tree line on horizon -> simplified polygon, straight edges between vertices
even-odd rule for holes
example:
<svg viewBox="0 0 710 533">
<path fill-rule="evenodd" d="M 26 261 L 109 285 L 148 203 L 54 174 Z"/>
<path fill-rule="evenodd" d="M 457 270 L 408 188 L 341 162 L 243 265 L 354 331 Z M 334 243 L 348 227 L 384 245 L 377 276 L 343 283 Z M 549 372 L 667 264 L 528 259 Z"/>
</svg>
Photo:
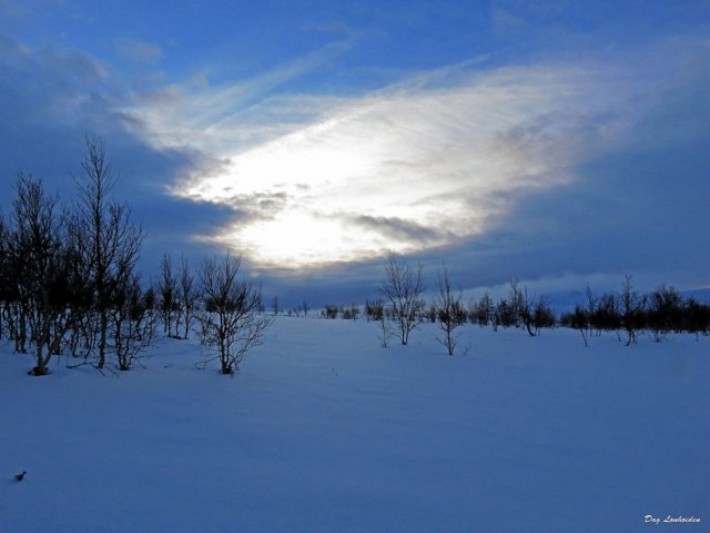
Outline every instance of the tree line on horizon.
<svg viewBox="0 0 710 533">
<path fill-rule="evenodd" d="M 517 279 L 511 280 L 507 296 L 494 301 L 487 293 L 466 306 L 462 291 L 454 292 L 445 264 L 437 274 L 434 300 L 427 305 L 424 296 L 424 284 L 421 264 L 415 269 L 400 258 L 390 254 L 386 267 L 384 279 L 379 288 L 381 299 L 365 300 L 364 313 L 367 320 L 380 322 L 382 328 L 380 338 L 384 347 L 392 333 L 404 345 L 408 344 L 409 335 L 420 324 L 426 322 L 436 324 L 441 333 L 437 338 L 452 356 L 458 343 L 456 329 L 468 323 L 483 327 L 490 326 L 495 332 L 500 328 L 521 328 L 534 338 L 545 328 L 568 327 L 579 331 L 586 347 L 593 336 L 600 336 L 602 332 L 614 332 L 627 346 L 636 343 L 640 332 L 648 331 L 656 342 L 670 333 L 710 334 L 710 306 L 693 298 L 684 298 L 675 288 L 662 285 L 647 293 L 641 293 L 634 289 L 631 276 L 624 276 L 619 292 L 606 292 L 596 296 L 589 286 L 586 291 L 586 304 L 577 303 L 572 311 L 556 315 L 548 298 L 532 296 L 526 287 L 521 287 Z M 323 318 L 333 318 L 356 319 L 359 313 L 358 306 L 340 307 L 328 304 L 322 311 Z"/>
</svg>

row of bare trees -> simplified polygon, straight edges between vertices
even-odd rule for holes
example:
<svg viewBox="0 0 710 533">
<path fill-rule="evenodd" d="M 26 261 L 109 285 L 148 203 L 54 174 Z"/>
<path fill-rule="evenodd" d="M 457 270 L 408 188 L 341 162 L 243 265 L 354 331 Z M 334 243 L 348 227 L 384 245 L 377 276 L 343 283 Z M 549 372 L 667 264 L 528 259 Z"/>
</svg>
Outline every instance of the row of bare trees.
<svg viewBox="0 0 710 533">
<path fill-rule="evenodd" d="M 379 289 L 383 301 L 367 302 L 366 309 L 367 315 L 380 321 L 381 327 L 380 338 L 384 347 L 392 330 L 403 346 L 407 345 L 411 334 L 421 322 L 422 317 L 427 315 L 423 296 L 425 288 L 421 264 L 414 269 L 401 258 L 391 254 L 385 267 L 385 277 Z M 453 289 L 445 264 L 437 276 L 437 290 L 434 302 L 429 310 L 430 320 L 438 324 L 440 332 L 436 339 L 445 346 L 449 355 L 453 355 L 458 341 L 457 328 L 466 322 L 466 314 L 462 299 L 462 292 Z M 391 328 L 388 321 L 394 323 Z"/>
<path fill-rule="evenodd" d="M 115 356 L 118 370 L 129 370 L 143 349 L 152 342 L 158 324 L 162 322 L 165 334 L 177 338 L 187 338 L 193 328 L 204 345 L 216 348 L 222 373 L 233 374 L 249 350 L 260 343 L 264 330 L 271 321 L 261 315 L 261 287 L 240 275 L 240 259 L 233 256 L 206 258 L 197 273 L 193 273 L 185 258 L 176 269 L 169 254 L 164 256 L 158 283 L 145 285 L 136 269 L 143 238 L 142 229 L 132 222 L 129 206 L 111 199 L 115 177 L 107 161 L 101 139 L 87 138 L 85 155 L 77 181 L 77 204 L 62 208 L 57 197 L 46 194 L 42 181 L 22 172 L 18 173 L 15 198 L 8 216 L 0 216 L 0 337 L 11 341 L 17 353 L 32 354 L 34 361 L 31 375 L 47 375 L 51 358 L 66 353 L 77 359 L 70 366 L 90 364 L 100 370 L 105 369 L 109 355 Z M 204 365 L 212 358 L 199 362 Z"/>
<path fill-rule="evenodd" d="M 579 329 L 586 345 L 593 333 L 599 334 L 603 331 L 616 331 L 620 339 L 624 336 L 627 346 L 636 342 L 640 331 L 650 331 L 654 339 L 659 340 L 668 332 L 710 333 L 710 306 L 693 299 L 684 300 L 675 289 L 662 286 L 647 294 L 642 294 L 635 290 L 630 275 L 624 278 L 619 292 L 606 293 L 597 297 L 587 288 L 587 306 L 577 305 L 573 312 L 556 316 L 547 298 L 534 296 L 514 278 L 510 283 L 508 294 L 496 301 L 486 294 L 466 308 L 461 290 L 454 291 L 445 265 L 438 271 L 433 303 L 426 307 L 424 299 L 424 285 L 421 264 L 414 269 L 400 257 L 389 255 L 383 281 L 379 289 L 382 299 L 365 302 L 365 314 L 367 319 L 381 322 L 381 341 L 385 345 L 390 334 L 394 334 L 403 345 L 407 344 L 411 333 L 423 321 L 436 323 L 439 330 L 438 340 L 452 356 L 458 341 L 457 328 L 468 322 L 482 326 L 522 328 L 531 336 L 537 336 L 542 329 L 559 325 Z"/>
<path fill-rule="evenodd" d="M 264 332 L 273 319 L 262 312 L 262 292 L 260 286 L 240 275 L 241 259 L 233 256 L 205 258 L 196 274 L 192 271 L 186 258 L 181 256 L 180 267 L 175 271 L 171 254 L 164 254 L 161 265 L 161 275 L 155 291 L 158 296 L 156 307 L 159 312 L 165 335 L 178 339 L 187 339 L 197 322 L 197 334 L 203 345 L 216 348 L 217 354 L 197 362 L 198 367 L 203 367 L 213 360 L 218 360 L 222 374 L 233 374 L 238 371 L 241 363 L 249 350 L 261 344 Z"/>
<path fill-rule="evenodd" d="M 401 258 L 391 254 L 386 265 L 384 279 L 379 289 L 382 299 L 366 303 L 365 310 L 368 319 L 379 320 L 382 325 L 381 339 L 384 346 L 391 331 L 387 321 L 392 321 L 395 335 L 403 345 L 407 345 L 411 332 L 423 321 L 427 320 L 438 325 L 439 333 L 437 340 L 446 348 L 449 355 L 453 355 L 459 340 L 458 328 L 470 321 L 483 326 L 491 324 L 496 330 L 499 326 L 508 327 L 524 327 L 530 336 L 537 336 L 543 327 L 552 327 L 555 323 L 555 317 L 546 299 L 530 296 L 526 288 L 520 289 L 517 279 L 512 281 L 508 297 L 500 299 L 496 305 L 487 294 L 467 310 L 463 300 L 463 291 L 454 289 L 446 265 L 442 266 L 437 274 L 435 291 L 433 303 L 427 308 L 423 296 L 425 291 L 421 264 L 414 269 Z"/>
<path fill-rule="evenodd" d="M 161 264 L 161 273 L 157 288 L 158 300 L 158 307 L 165 334 L 170 337 L 180 339 L 187 339 L 191 331 L 200 300 L 199 281 L 191 270 L 187 259 L 182 255 L 179 267 L 176 271 L 173 265 L 173 260 L 170 254 L 164 254 Z"/>
<path fill-rule="evenodd" d="M 77 182 L 77 204 L 70 209 L 60 207 L 57 197 L 46 194 L 41 180 L 21 172 L 17 175 L 16 194 L 10 215 L 0 219 L 0 332 L 11 338 L 18 353 L 33 353 L 35 361 L 31 374 L 46 375 L 51 358 L 67 347 L 74 356 L 96 354 L 96 367 L 102 369 L 106 363 L 107 352 L 111 349 L 117 354 L 120 368 L 128 366 L 142 343 L 146 328 L 143 296 L 134 269 L 139 256 L 142 237 L 141 229 L 131 223 L 129 206 L 111 200 L 109 195 L 115 180 L 106 161 L 101 140 L 87 139 L 87 150 Z"/>
<path fill-rule="evenodd" d="M 563 314 L 559 321 L 561 325 L 574 328 L 579 331 L 586 346 L 591 338 L 605 331 L 614 331 L 628 345 L 635 343 L 641 331 L 649 331 L 655 341 L 659 341 L 669 333 L 687 332 L 697 335 L 710 333 L 710 305 L 704 304 L 693 298 L 684 299 L 676 289 L 662 285 L 648 293 L 640 293 L 634 289 L 631 276 L 626 276 L 619 292 L 607 292 L 597 296 L 587 287 L 587 305 L 577 304 L 572 312 Z"/>
</svg>

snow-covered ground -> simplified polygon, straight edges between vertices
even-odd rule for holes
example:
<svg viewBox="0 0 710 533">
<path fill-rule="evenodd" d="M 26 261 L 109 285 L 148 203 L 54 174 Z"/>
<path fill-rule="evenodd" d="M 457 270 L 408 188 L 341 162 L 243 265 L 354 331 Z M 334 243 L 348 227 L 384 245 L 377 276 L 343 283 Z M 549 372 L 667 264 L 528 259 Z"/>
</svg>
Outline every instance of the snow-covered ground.
<svg viewBox="0 0 710 533">
<path fill-rule="evenodd" d="M 656 344 L 643 335 L 636 346 L 624 347 L 612 333 L 592 340 L 587 349 L 576 332 L 559 329 L 531 339 L 521 331 L 464 327 L 458 356 L 448 357 L 429 324 L 414 333 L 409 346 L 379 347 L 377 326 L 368 322 L 278 317 L 261 347 L 252 352 L 235 378 L 218 375 L 216 366 L 201 371 L 194 366 L 204 349 L 192 341 L 161 339 L 140 367 L 116 377 L 104 377 L 89 367 L 70 370 L 53 361 L 50 377 L 27 377 L 32 361 L 11 353 L 9 345 L 0 345 L 0 476 L 0 532 L 205 532 L 219 531 L 349 532 L 559 532 L 710 531 L 710 339 L 682 334 Z M 663 524 L 667 516 L 700 518 L 701 523 Z M 29 473 L 20 483 L 12 476 L 23 469 Z"/>
</svg>

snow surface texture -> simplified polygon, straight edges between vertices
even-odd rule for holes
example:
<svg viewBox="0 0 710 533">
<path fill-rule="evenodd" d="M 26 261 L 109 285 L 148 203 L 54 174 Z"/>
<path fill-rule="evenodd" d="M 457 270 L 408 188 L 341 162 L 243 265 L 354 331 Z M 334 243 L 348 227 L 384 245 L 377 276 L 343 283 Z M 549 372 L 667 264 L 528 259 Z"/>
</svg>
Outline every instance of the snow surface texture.
<svg viewBox="0 0 710 533">
<path fill-rule="evenodd" d="M 141 366 L 116 378 L 86 367 L 71 370 L 52 362 L 52 376 L 36 378 L 25 375 L 32 360 L 11 354 L 9 345 L 0 346 L 0 407 L 2 426 L 0 453 L 0 532 L 214 532 L 218 531 L 263 532 L 561 532 L 710 531 L 710 339 L 683 334 L 656 344 L 644 335 L 636 346 L 624 347 L 612 333 L 592 340 L 587 349 L 576 331 L 547 331 L 533 339 L 517 329 L 497 332 L 467 325 L 459 346 L 471 345 L 469 355 L 449 357 L 434 339 L 435 331 L 428 325 L 414 333 L 409 346 L 380 347 L 376 323 L 278 317 L 261 348 L 254 349 L 235 378 L 194 367 L 204 350 L 193 342 L 162 339 Z M 644 517 L 699 517 L 700 523 L 654 525 Z M 13 476 L 24 469 L 28 475 L 20 482 Z"/>
</svg>

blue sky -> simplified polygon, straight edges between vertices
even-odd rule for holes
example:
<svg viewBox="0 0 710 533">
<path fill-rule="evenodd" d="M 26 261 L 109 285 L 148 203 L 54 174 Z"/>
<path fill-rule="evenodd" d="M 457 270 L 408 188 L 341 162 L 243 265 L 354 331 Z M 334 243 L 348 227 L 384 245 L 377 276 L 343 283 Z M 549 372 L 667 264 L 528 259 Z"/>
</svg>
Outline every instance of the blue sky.
<svg viewBox="0 0 710 533">
<path fill-rule="evenodd" d="M 603 291 L 616 288 L 627 273 L 644 289 L 664 282 L 686 289 L 710 286 L 709 189 L 710 153 L 710 4 L 696 1 L 557 2 L 499 1 L 326 2 L 308 1 L 97 2 L 62 0 L 0 0 L 0 207 L 7 213 L 17 169 L 42 177 L 49 190 L 71 202 L 86 132 L 101 136 L 120 180 L 115 197 L 127 201 L 146 233 L 142 269 L 150 273 L 165 250 L 199 260 L 202 254 L 229 250 L 242 254 L 249 271 L 262 277 L 265 293 L 295 304 L 306 298 L 314 303 L 359 301 L 376 295 L 385 254 L 391 250 L 423 263 L 431 280 L 444 260 L 456 285 L 479 291 L 503 285 L 515 276 L 541 293 L 593 285 Z"/>
</svg>

